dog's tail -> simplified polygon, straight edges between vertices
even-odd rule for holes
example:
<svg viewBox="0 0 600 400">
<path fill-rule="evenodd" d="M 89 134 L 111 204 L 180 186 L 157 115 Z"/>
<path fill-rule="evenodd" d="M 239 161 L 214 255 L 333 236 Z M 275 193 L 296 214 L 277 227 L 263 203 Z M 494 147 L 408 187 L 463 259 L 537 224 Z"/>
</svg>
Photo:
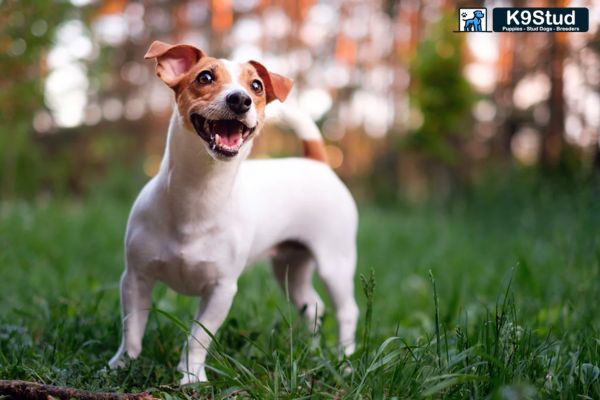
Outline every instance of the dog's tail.
<svg viewBox="0 0 600 400">
<path fill-rule="evenodd" d="M 278 103 L 274 115 L 280 122 L 292 128 L 298 137 L 302 142 L 303 146 L 304 156 L 308 158 L 328 164 L 328 158 L 324 142 L 320 130 L 310 116 L 303 111 L 298 107 L 293 106 L 286 103 Z M 275 104 L 269 106 L 274 108 Z"/>
</svg>

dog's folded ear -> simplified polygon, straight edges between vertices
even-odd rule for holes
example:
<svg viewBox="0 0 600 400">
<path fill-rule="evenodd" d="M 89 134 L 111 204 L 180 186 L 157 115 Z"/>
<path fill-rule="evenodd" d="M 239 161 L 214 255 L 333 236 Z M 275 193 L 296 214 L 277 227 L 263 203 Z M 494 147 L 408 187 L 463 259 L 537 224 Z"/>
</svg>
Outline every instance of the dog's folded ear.
<svg viewBox="0 0 600 400">
<path fill-rule="evenodd" d="M 178 84 L 180 80 L 190 69 L 194 65 L 204 56 L 204 53 L 199 49 L 191 45 L 183 44 L 172 45 L 158 41 L 154 41 L 143 58 L 148 59 L 155 58 L 157 62 L 156 69 L 156 73 L 169 87 L 173 88 Z"/>
<path fill-rule="evenodd" d="M 277 99 L 282 102 L 286 99 L 293 86 L 293 81 L 290 79 L 278 74 L 269 71 L 259 62 L 252 60 L 249 62 L 256 70 L 264 83 L 267 101 L 269 103 L 274 100 Z"/>
</svg>

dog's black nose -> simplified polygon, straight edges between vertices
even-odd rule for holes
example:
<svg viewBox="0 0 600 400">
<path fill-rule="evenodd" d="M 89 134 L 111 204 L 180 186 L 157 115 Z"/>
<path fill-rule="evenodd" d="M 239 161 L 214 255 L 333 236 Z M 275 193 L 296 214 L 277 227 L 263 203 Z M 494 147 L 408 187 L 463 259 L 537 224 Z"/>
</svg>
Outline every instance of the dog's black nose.
<svg viewBox="0 0 600 400">
<path fill-rule="evenodd" d="M 238 114 L 242 114 L 246 112 L 251 108 L 252 100 L 249 95 L 241 91 L 237 91 L 227 95 L 226 100 L 228 106 L 234 113 Z"/>
</svg>

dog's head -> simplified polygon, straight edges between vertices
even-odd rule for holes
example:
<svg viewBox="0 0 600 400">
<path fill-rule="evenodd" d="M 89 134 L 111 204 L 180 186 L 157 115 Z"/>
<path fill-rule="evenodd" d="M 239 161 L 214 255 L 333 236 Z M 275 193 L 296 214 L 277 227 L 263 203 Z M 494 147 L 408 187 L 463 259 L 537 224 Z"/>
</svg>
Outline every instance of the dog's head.
<svg viewBox="0 0 600 400">
<path fill-rule="evenodd" d="M 474 10 L 474 17 L 480 19 L 484 17 L 484 13 L 480 10 L 476 10 L 475 12 Z"/>
<path fill-rule="evenodd" d="M 267 104 L 276 99 L 284 101 L 292 87 L 292 81 L 280 75 L 270 72 L 261 64 L 255 61 L 239 63 L 207 56 L 199 49 L 193 46 L 184 44 L 171 45 L 158 41 L 154 41 L 145 55 L 146 59 L 156 59 L 156 74 L 174 91 L 177 107 L 185 127 L 199 136 L 212 156 L 219 159 L 232 159 L 238 154 L 243 145 L 251 140 L 255 134 L 259 132 L 264 120 L 264 111 Z"/>
</svg>

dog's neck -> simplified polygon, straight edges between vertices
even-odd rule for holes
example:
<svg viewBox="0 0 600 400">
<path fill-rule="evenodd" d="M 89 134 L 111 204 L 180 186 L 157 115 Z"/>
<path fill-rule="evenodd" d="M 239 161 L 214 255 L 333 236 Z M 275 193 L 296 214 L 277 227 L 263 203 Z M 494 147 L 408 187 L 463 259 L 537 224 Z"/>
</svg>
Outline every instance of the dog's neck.
<svg viewBox="0 0 600 400">
<path fill-rule="evenodd" d="M 160 179 L 166 190 L 166 199 L 175 223 L 179 226 L 192 225 L 200 221 L 207 221 L 225 213 L 229 210 L 238 171 L 242 161 L 247 157 L 251 148 L 251 143 L 246 143 L 238 156 L 231 160 L 224 161 L 216 160 L 209 154 L 203 141 L 197 134 L 185 128 L 178 112 L 175 109 L 170 121 L 165 154 L 159 171 Z"/>
</svg>

